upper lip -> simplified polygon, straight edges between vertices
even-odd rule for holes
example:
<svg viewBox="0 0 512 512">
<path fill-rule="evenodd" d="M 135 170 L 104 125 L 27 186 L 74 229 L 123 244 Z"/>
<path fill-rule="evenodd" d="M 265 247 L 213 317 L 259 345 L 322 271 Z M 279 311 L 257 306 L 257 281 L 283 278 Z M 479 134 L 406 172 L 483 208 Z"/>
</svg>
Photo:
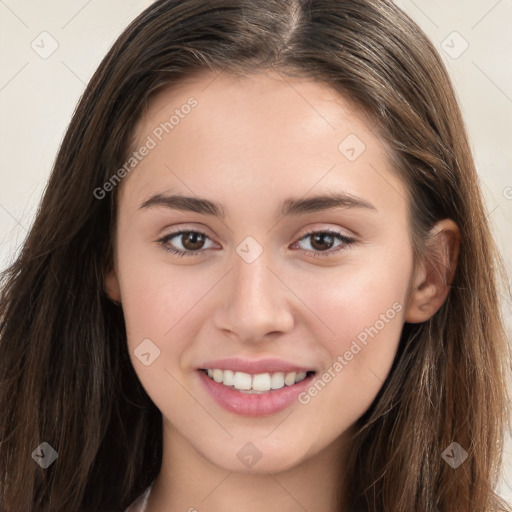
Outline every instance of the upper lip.
<svg viewBox="0 0 512 512">
<path fill-rule="evenodd" d="M 251 374 L 272 373 L 278 372 L 289 373 L 294 372 L 298 373 L 303 372 L 314 371 L 312 368 L 299 365 L 280 359 L 274 358 L 252 359 L 246 359 L 238 357 L 229 358 L 207 361 L 197 369 L 216 369 L 238 371 Z"/>
</svg>

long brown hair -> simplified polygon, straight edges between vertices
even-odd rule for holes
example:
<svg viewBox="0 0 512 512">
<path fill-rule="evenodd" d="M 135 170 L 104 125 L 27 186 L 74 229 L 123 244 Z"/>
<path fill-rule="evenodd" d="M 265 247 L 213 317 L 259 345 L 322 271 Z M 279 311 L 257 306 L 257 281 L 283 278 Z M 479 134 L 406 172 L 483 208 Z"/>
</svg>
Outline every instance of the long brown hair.
<svg viewBox="0 0 512 512">
<path fill-rule="evenodd" d="M 358 421 L 358 427 L 346 469 L 345 511 L 411 512 L 507 510 L 494 491 L 507 418 L 506 376 L 510 360 L 499 307 L 499 258 L 492 239 L 461 114 L 447 72 L 431 43 L 417 25 L 389 0 L 158 0 L 133 21 L 111 48 L 88 85 L 69 125 L 34 223 L 15 262 L 2 275 L 0 345 L 0 510 L 4 512 L 123 511 L 153 480 L 160 470 L 162 445 L 161 414 L 142 387 L 129 360 L 122 309 L 109 300 L 103 289 L 104 275 L 112 264 L 112 231 L 115 225 L 116 191 L 99 201 L 93 191 L 111 179 L 130 153 L 134 127 L 153 94 L 197 73 L 223 71 L 245 75 L 272 68 L 287 76 L 313 79 L 333 87 L 369 115 L 392 151 L 396 167 L 409 189 L 411 231 L 417 256 L 425 251 L 427 232 L 438 219 L 453 218 L 461 231 L 461 248 L 456 272 L 445 304 L 427 323 L 405 324 L 393 368 L 370 409 Z M 43 441 L 59 452 L 56 462 L 44 470 L 30 456 Z M 454 470 L 440 454 L 455 440 L 468 452 L 468 459 Z"/>
</svg>

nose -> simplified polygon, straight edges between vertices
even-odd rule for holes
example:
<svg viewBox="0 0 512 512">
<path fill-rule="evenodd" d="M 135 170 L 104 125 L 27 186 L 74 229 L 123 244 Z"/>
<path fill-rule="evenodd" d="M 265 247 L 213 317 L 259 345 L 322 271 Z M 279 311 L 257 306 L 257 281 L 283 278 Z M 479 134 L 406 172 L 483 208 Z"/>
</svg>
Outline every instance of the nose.
<svg viewBox="0 0 512 512">
<path fill-rule="evenodd" d="M 268 336 L 289 331 L 293 326 L 294 321 L 290 299 L 293 295 L 286 285 L 286 279 L 273 269 L 266 252 L 265 250 L 256 260 L 249 263 L 235 253 L 233 268 L 226 277 L 224 287 L 225 292 L 215 314 L 215 324 L 217 328 L 226 331 L 243 342 L 260 341 L 268 340 Z"/>
</svg>

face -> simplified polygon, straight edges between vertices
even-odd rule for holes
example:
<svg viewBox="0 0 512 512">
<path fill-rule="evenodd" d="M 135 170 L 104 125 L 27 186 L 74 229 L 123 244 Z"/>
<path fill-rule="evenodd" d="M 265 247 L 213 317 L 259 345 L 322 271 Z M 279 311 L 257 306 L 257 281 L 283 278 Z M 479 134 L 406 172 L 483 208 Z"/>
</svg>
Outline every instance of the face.
<svg viewBox="0 0 512 512">
<path fill-rule="evenodd" d="M 291 468 L 329 448 L 342 446 L 356 420 L 369 408 L 391 368 L 406 314 L 406 304 L 413 277 L 413 254 L 408 225 L 405 186 L 391 167 L 386 147 L 364 119 L 336 91 L 313 81 L 283 78 L 274 71 L 241 79 L 226 74 L 205 76 L 155 97 L 137 127 L 136 161 L 128 161 L 118 192 L 118 221 L 115 244 L 115 272 L 108 277 L 107 287 L 122 302 L 132 363 L 142 384 L 163 415 L 165 440 L 175 439 L 177 446 L 193 448 L 212 464 L 230 471 L 246 471 L 251 456 L 259 459 L 252 472 L 277 471 Z"/>
</svg>

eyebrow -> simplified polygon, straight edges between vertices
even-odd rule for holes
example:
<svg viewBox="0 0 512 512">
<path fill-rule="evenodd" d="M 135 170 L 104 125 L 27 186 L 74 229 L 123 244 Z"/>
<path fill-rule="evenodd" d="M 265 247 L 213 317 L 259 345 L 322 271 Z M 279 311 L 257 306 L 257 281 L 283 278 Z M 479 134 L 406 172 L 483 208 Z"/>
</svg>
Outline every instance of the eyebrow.
<svg viewBox="0 0 512 512">
<path fill-rule="evenodd" d="M 292 199 L 294 198 L 287 199 L 282 203 L 280 211 L 282 217 L 300 215 L 338 208 L 348 209 L 349 208 L 361 208 L 378 211 L 372 204 L 365 200 L 356 196 L 343 192 L 339 192 L 325 195 L 319 195 L 308 198 Z M 204 198 L 179 195 L 179 194 L 174 195 L 156 194 L 151 197 L 142 203 L 139 209 L 154 207 L 164 207 L 177 210 L 215 216 L 225 220 L 226 215 L 226 211 L 221 204 Z"/>
</svg>

